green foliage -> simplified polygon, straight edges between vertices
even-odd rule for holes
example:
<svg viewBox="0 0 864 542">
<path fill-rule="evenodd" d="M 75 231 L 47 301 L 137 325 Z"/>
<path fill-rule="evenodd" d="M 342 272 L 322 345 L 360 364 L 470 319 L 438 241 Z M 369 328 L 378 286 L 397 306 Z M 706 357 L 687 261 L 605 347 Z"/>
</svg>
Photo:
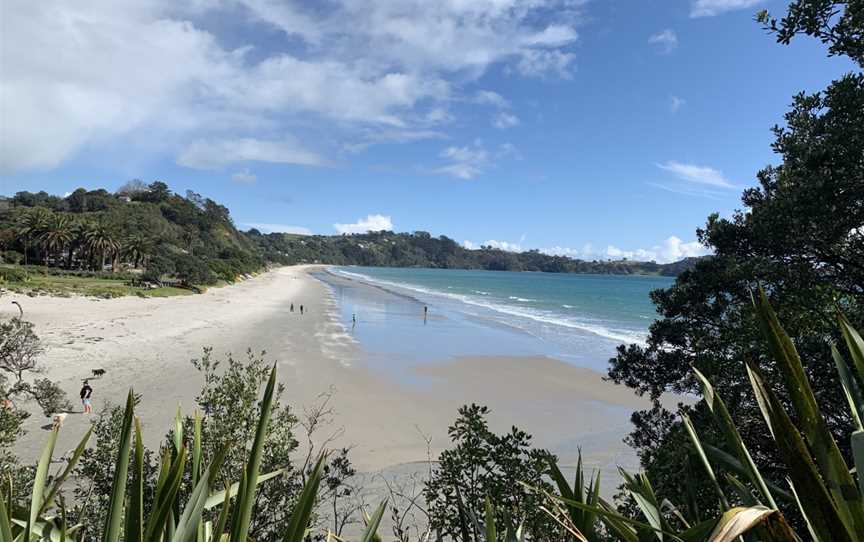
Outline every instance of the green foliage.
<svg viewBox="0 0 864 542">
<path fill-rule="evenodd" d="M 192 362 L 204 377 L 204 384 L 196 400 L 197 405 L 205 415 L 201 427 L 203 446 L 201 452 L 202 461 L 209 462 L 223 448 L 233 444 L 226 453 L 222 466 L 223 477 L 237 481 L 243 477 L 246 457 L 243 451 L 254 443 L 259 412 L 257 404 L 258 391 L 267 381 L 270 371 L 263 354 L 256 355 L 249 351 L 243 362 L 229 355 L 224 361 L 213 360 L 211 349 L 205 349 L 203 357 Z M 264 472 L 281 471 L 281 475 L 260 487 L 256 495 L 250 527 L 250 536 L 262 542 L 277 540 L 277 527 L 283 524 L 301 487 L 303 473 L 294 467 L 291 457 L 297 447 L 295 435 L 297 420 L 292 411 L 282 401 L 285 386 L 278 384 L 274 389 L 270 413 L 270 420 L 263 438 L 260 470 Z M 194 419 L 186 418 L 183 423 L 185 435 L 193 434 Z M 186 479 L 192 479 L 189 471 Z"/>
<path fill-rule="evenodd" d="M 216 372 L 218 365 L 206 355 L 195 364 L 205 373 L 206 385 L 200 399 L 219 416 L 228 414 L 220 398 L 235 392 L 240 403 L 256 401 L 257 393 L 247 394 L 250 383 L 260 384 L 266 373 L 266 387 L 254 420 L 245 420 L 246 438 L 207 444 L 206 418 L 178 419 L 162 450 L 157 474 L 142 444 L 141 425 L 134 417 L 135 396 L 130 392 L 124 410 L 112 409 L 109 420 L 96 422 L 97 451 L 84 451 L 91 434 L 86 434 L 69 458 L 66 467 L 53 478 L 48 473 L 58 429 L 53 430 L 33 474 L 30 497 L 22 506 L 13 498 L 0 498 L 0 531 L 8 540 L 20 536 L 22 540 L 83 539 L 119 540 L 123 531 L 125 542 L 170 540 L 212 542 L 248 539 L 261 490 L 287 474 L 284 468 L 260 475 L 268 445 L 270 421 L 278 411 L 275 367 L 268 372 L 260 363 L 250 362 L 254 370 L 247 373 L 229 361 L 226 380 Z M 518 429 L 500 437 L 490 432 L 485 419 L 488 409 L 474 405 L 463 407 L 450 432 L 456 448 L 444 452 L 426 488 L 430 527 L 439 535 L 463 542 L 519 542 L 526 540 L 626 541 L 731 542 L 741 539 L 769 542 L 794 542 L 800 540 L 781 511 L 760 502 L 789 497 L 764 483 L 758 467 L 745 461 L 750 453 L 711 381 L 699 375 L 709 410 L 744 463 L 728 471 L 729 462 L 713 463 L 695 427 L 684 417 L 691 448 L 720 500 L 720 511 L 704 520 L 660 495 L 647 475 L 620 470 L 626 492 L 634 504 L 633 512 L 617 509 L 600 497 L 600 478 L 592 475 L 586 483 L 580 459 L 573 485 L 569 485 L 550 453 L 530 448 L 530 437 Z M 864 500 L 829 431 L 796 349 L 761 290 L 753 303 L 755 324 L 759 325 L 774 361 L 785 368 L 779 375 L 790 396 L 791 407 L 782 403 L 755 362 L 747 363 L 752 390 L 770 434 L 790 474 L 790 488 L 812 537 L 817 541 L 864 542 Z M 271 533 L 253 539 L 298 542 L 308 538 L 321 483 L 326 480 L 325 456 L 320 456 L 295 500 L 279 506 L 283 514 L 273 521 Z M 79 474 L 91 469 L 102 479 L 97 499 L 98 515 L 66 514 L 61 489 L 80 459 Z M 860 385 L 864 363 L 864 340 L 843 315 L 838 320 L 852 362 L 843 383 Z M 387 505 L 384 501 L 371 516 L 364 515 L 367 527 L 360 540 L 373 541 Z M 239 482 L 229 483 L 225 466 L 231 447 L 240 448 Z M 721 471 L 737 493 L 728 497 L 718 482 Z M 862 409 L 860 394 L 849 393 L 851 410 Z M 735 476 L 745 470 L 753 486 Z M 327 540 L 342 541 L 340 536 L 328 531 Z M 857 449 L 860 429 L 851 438 Z M 102 533 L 93 531 L 101 516 Z M 554 481 L 559 494 L 554 493 L 548 479 Z M 797 427 L 789 415 L 803 421 Z M 59 518 L 51 513 L 59 503 Z M 224 423 L 218 416 L 208 423 Z M 864 450 L 856 450 L 856 458 L 864 456 Z M 102 461 L 112 465 L 107 473 Z"/>
<path fill-rule="evenodd" d="M 757 14 L 757 20 L 763 24 L 765 29 L 775 34 L 779 43 L 788 44 L 796 35 L 803 34 L 815 37 L 827 45 L 829 54 L 847 56 L 864 68 L 864 21 L 864 8 L 859 0 L 795 0 L 788 6 L 786 15 L 779 21 L 771 16 L 767 10 Z"/>
<path fill-rule="evenodd" d="M 9 320 L 0 322 L 0 399 L 10 401 L 16 398 L 36 400 L 46 416 L 70 410 L 71 406 L 63 390 L 47 378 L 35 379 L 34 376 L 41 372 L 39 357 L 44 350 L 31 322 L 16 317 Z"/>
<path fill-rule="evenodd" d="M 163 449 L 149 509 L 145 505 L 145 484 L 148 461 L 142 444 L 141 425 L 134 414 L 136 400 L 130 389 L 124 409 L 111 411 L 111 420 L 107 425 L 110 448 L 103 444 L 102 452 L 111 466 L 110 483 L 99 496 L 104 504 L 100 513 L 105 523 L 100 535 L 93 534 L 95 517 L 78 514 L 82 521 L 68 521 L 60 489 L 80 460 L 93 466 L 94 457 L 83 451 L 91 433 L 86 434 L 68 461 L 64 470 L 51 481 L 49 472 L 59 428 L 52 430 L 35 471 L 31 494 L 22 507 L 10 496 L 0 495 L 0 533 L 5 541 L 101 540 L 115 542 L 123 536 L 124 542 L 158 541 L 187 542 L 246 541 L 251 529 L 251 518 L 257 502 L 259 484 L 265 484 L 281 475 L 281 471 L 259 474 L 276 391 L 276 367 L 270 371 L 260 405 L 253 442 L 248 447 L 241 441 L 222 448 L 206 465 L 200 452 L 206 447 L 197 416 L 191 436 L 186 435 L 179 417 L 171 440 Z M 324 471 L 325 457 L 321 456 L 311 471 L 302 491 L 274 527 L 273 541 L 300 542 L 308 537 L 315 502 Z M 246 456 L 239 484 L 230 485 L 225 479 L 222 467 L 229 448 L 238 446 Z M 385 508 L 383 502 L 371 518 L 361 540 L 365 542 L 378 539 L 376 532 Z M 185 498 L 181 491 L 184 475 L 190 468 L 192 473 L 190 488 Z M 207 510 L 218 511 L 215 520 L 204 518 Z M 220 479 L 228 490 L 215 490 Z M 119 423 L 119 432 L 113 430 Z"/>
<path fill-rule="evenodd" d="M 257 244 L 268 261 L 284 264 L 311 263 L 346 265 L 498 270 L 503 271 L 536 271 L 560 273 L 633 274 L 649 274 L 673 276 L 692 265 L 694 260 L 689 259 L 673 264 L 659 264 L 651 262 L 613 261 L 586 261 L 544 254 L 534 250 L 516 253 L 485 246 L 478 249 L 469 250 L 446 236 L 432 237 L 428 232 L 398 233 L 384 231 L 338 236 L 305 236 L 277 233 L 263 235 L 256 230 L 250 230 L 246 235 Z"/>
<path fill-rule="evenodd" d="M 184 197 L 171 193 L 163 182 L 144 187 L 139 183 L 112 194 L 103 189 L 88 191 L 80 188 L 64 198 L 21 191 L 9 200 L 9 208 L 0 214 L 0 237 L 8 253 L 22 253 L 25 264 L 39 263 L 50 267 L 52 274 L 62 269 L 119 273 L 122 269 L 146 272 L 147 279 L 175 276 L 188 284 L 211 285 L 218 279 L 233 281 L 239 276 L 261 270 L 264 261 L 257 246 L 235 228 L 226 208 L 191 191 Z M 166 259 L 154 261 L 156 254 Z"/>
<path fill-rule="evenodd" d="M 824 413 L 825 427 L 838 443 L 839 452 L 848 463 L 852 452 L 846 433 L 853 422 L 826 338 L 842 340 L 833 320 L 836 307 L 841 307 L 854 327 L 864 325 L 864 179 L 864 73 L 850 73 L 831 83 L 823 92 L 795 95 L 783 126 L 774 127 L 774 149 L 782 162 L 758 172 L 758 186 L 742 193 L 744 209 L 725 219 L 713 214 L 698 235 L 714 251 L 713 257 L 698 261 L 694 268 L 681 274 L 671 288 L 651 293 L 661 319 L 653 323 L 647 346 L 622 346 L 610 363 L 609 377 L 655 400 L 655 408 L 634 414 L 635 429 L 629 440 L 637 449 L 643 465 L 665 495 L 681 502 L 693 502 L 704 511 L 717 510 L 716 497 L 711 483 L 687 484 L 691 459 L 680 451 L 687 438 L 681 425 L 658 401 L 662 393 L 699 393 L 701 385 L 690 369 L 695 366 L 726 400 L 729 414 L 738 422 L 738 431 L 768 484 L 783 487 L 789 473 L 772 439 L 764 430 L 742 359 L 751 355 L 772 383 L 784 369 L 766 356 L 765 339 L 758 331 L 750 305 L 750 287 L 760 283 L 778 308 L 778 317 L 795 340 L 805 372 Z M 864 32 L 861 2 L 798 0 L 791 3 L 787 17 L 778 22 L 763 14 L 761 18 L 783 43 L 802 33 L 816 36 L 828 44 L 830 53 L 847 55 L 860 63 Z M 689 414 L 708 448 L 723 448 L 727 437 L 710 423 L 712 414 L 706 405 L 697 405 Z M 795 514 L 794 503 L 785 501 L 776 504 L 789 514 Z M 780 389 L 777 396 L 784 405 L 793 400 L 787 391 Z M 802 518 L 789 516 L 794 523 L 803 526 Z M 683 490 L 693 490 L 692 500 Z"/>
<path fill-rule="evenodd" d="M 560 530 L 556 523 L 541 510 L 542 496 L 525 488 L 522 483 L 549 490 L 553 488 L 544 477 L 548 463 L 553 457 L 548 451 L 532 448 L 530 435 L 514 427 L 507 434 L 497 435 L 490 431 L 487 423 L 488 407 L 473 405 L 460 407 L 458 417 L 448 432 L 455 446 L 441 453 L 424 491 L 432 530 L 446 537 L 465 537 L 459 511 L 482 518 L 487 496 L 496 504 L 496 520 L 500 526 L 512 526 L 515 530 L 515 523 L 520 522 L 528 535 L 535 539 L 552 539 Z M 479 539 L 483 530 L 472 527 L 468 529 L 471 540 Z"/>
</svg>

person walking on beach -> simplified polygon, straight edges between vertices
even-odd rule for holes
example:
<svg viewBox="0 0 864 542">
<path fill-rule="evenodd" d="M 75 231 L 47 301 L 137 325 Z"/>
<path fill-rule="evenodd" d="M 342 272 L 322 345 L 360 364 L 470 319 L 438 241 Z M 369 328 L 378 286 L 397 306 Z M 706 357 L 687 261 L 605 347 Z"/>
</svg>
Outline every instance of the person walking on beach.
<svg viewBox="0 0 864 542">
<path fill-rule="evenodd" d="M 356 314 L 352 314 L 352 328 L 356 326 L 357 321 L 356 320 Z"/>
<path fill-rule="evenodd" d="M 301 304 L 299 307 L 299 311 L 302 316 L 304 312 L 304 306 Z"/>
<path fill-rule="evenodd" d="M 424 306 L 424 323 L 425 325 L 427 321 L 428 311 L 428 306 Z"/>
<path fill-rule="evenodd" d="M 92 413 L 91 396 L 93 390 L 89 384 L 89 381 L 85 379 L 83 382 L 83 385 L 80 392 L 80 396 L 84 409 L 84 413 L 88 414 Z"/>
<path fill-rule="evenodd" d="M 294 313 L 294 305 L 292 302 L 290 305 L 290 312 Z"/>
</svg>

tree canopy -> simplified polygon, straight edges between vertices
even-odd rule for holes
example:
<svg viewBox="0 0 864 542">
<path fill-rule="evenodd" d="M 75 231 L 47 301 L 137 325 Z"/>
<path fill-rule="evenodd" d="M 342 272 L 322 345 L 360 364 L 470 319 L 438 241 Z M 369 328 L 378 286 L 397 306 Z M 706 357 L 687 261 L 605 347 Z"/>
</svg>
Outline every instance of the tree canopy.
<svg viewBox="0 0 864 542">
<path fill-rule="evenodd" d="M 833 82 L 823 92 L 796 95 L 781 127 L 775 125 L 773 149 L 781 159 L 779 165 L 766 167 L 757 174 L 758 186 L 745 191 L 742 197 L 743 209 L 726 219 L 712 214 L 699 232 L 700 240 L 715 251 L 713 257 L 697 262 L 693 269 L 681 273 L 672 287 L 651 293 L 661 318 L 652 325 L 647 346 L 621 346 L 610 364 L 610 378 L 654 399 L 655 408 L 634 414 L 635 429 L 628 440 L 636 447 L 647 471 L 664 482 L 658 493 L 686 503 L 688 456 L 682 424 L 659 400 L 664 392 L 700 393 L 690 367 L 700 369 L 726 399 L 762 470 L 782 483 L 786 471 L 774 455 L 750 390 L 743 360 L 755 357 L 764 368 L 772 365 L 758 353 L 765 350 L 748 305 L 753 287 L 762 285 L 793 336 L 832 430 L 849 453 L 846 435 L 851 427 L 825 337 L 836 339 L 836 309 L 840 307 L 858 328 L 864 321 L 864 81 L 862 73 L 850 73 Z M 861 1 L 839 2 L 800 0 L 790 4 L 787 16 L 779 21 L 762 12 L 758 17 L 784 44 L 800 33 L 816 36 L 829 45 L 829 53 L 847 55 L 861 65 L 863 14 Z M 702 432 L 710 437 L 713 429 L 703 405 L 690 414 Z M 709 498 L 700 504 L 711 506 Z"/>
</svg>

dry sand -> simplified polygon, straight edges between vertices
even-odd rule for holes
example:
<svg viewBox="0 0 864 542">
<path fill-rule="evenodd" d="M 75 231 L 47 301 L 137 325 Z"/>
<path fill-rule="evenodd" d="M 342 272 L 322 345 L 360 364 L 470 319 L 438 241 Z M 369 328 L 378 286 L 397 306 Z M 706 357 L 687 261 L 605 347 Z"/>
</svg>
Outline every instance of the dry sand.
<svg viewBox="0 0 864 542">
<path fill-rule="evenodd" d="M 368 473 L 424 463 L 428 451 L 422 433 L 432 438 L 432 454 L 448 447 L 447 430 L 459 405 L 474 402 L 492 407 L 491 426 L 500 431 L 514 424 L 535 435 L 535 444 L 553 449 L 566 464 L 575 460 L 577 446 L 581 446 L 589 464 L 611 470 L 616 464 L 633 465 L 634 457 L 620 441 L 626 432 L 630 411 L 646 406 L 627 390 L 603 381 L 599 373 L 547 358 L 460 358 L 414 369 L 423 384 L 408 384 L 362 366 L 360 349 L 337 319 L 336 305 L 328 287 L 308 274 L 310 267 L 282 267 L 233 286 L 209 290 L 201 295 L 160 299 L 122 298 L 110 300 L 0 295 L 0 308 L 11 316 L 18 310 L 9 302 L 19 300 L 47 348 L 42 360 L 48 377 L 58 381 L 77 405 L 78 389 L 92 369 L 105 368 L 105 376 L 91 381 L 97 413 L 103 401 L 122 402 L 130 385 L 144 397 L 138 408 L 150 446 L 157 445 L 168 428 L 178 401 L 190 413 L 202 379 L 188 360 L 200 356 L 202 346 L 212 346 L 218 358 L 229 352 L 242 355 L 248 348 L 267 351 L 267 359 L 277 360 L 280 379 L 286 386 L 286 401 L 297 409 L 314 403 L 321 392 L 334 389 L 332 404 L 336 412 L 336 426 L 344 428 L 344 435 L 333 445 L 353 445 L 352 458 L 359 471 Z M 47 433 L 39 427 L 49 422 L 38 412 L 27 423 L 28 434 L 21 440 L 17 450 L 22 459 L 34 461 Z M 90 421 L 79 409 L 66 418 L 57 451 L 71 449 Z M 288 312 L 291 303 L 306 307 L 306 315 Z"/>
</svg>

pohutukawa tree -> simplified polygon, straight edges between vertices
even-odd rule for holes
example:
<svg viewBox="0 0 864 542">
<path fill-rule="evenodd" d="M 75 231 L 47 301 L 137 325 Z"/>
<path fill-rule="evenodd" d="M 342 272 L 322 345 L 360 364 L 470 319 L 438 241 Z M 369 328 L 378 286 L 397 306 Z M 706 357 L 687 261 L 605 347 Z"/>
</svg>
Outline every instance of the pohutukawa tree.
<svg viewBox="0 0 864 542">
<path fill-rule="evenodd" d="M 700 488 L 686 480 L 690 463 L 683 424 L 659 400 L 663 392 L 700 393 L 691 368 L 702 370 L 725 398 L 762 471 L 782 484 L 786 473 L 761 422 L 744 367 L 744 358 L 752 357 L 771 374 L 771 362 L 759 353 L 766 351 L 748 310 L 751 290 L 758 283 L 765 288 L 798 347 L 828 423 L 848 457 L 849 418 L 825 337 L 838 341 L 835 314 L 839 306 L 859 329 L 864 321 L 864 73 L 846 73 L 820 93 L 795 95 L 783 126 L 775 126 L 773 149 L 781 159 L 779 165 L 767 167 L 757 174 L 758 186 L 742 193 L 743 209 L 726 219 L 713 214 L 698 234 L 702 243 L 713 250 L 714 256 L 699 262 L 693 270 L 682 273 L 672 287 L 651 293 L 661 318 L 651 328 L 647 346 L 620 346 L 609 370 L 610 378 L 652 398 L 656 406 L 633 416 L 635 428 L 629 440 L 635 446 L 651 478 L 662 482 L 654 489 L 671 500 L 709 508 L 716 505 L 706 487 Z M 778 21 L 763 11 L 757 19 L 784 44 L 800 34 L 812 35 L 828 45 L 829 54 L 845 56 L 864 67 L 864 1 L 797 0 L 790 5 L 786 16 Z M 704 406 L 696 406 L 690 416 L 707 439 L 716 438 Z"/>
</svg>

